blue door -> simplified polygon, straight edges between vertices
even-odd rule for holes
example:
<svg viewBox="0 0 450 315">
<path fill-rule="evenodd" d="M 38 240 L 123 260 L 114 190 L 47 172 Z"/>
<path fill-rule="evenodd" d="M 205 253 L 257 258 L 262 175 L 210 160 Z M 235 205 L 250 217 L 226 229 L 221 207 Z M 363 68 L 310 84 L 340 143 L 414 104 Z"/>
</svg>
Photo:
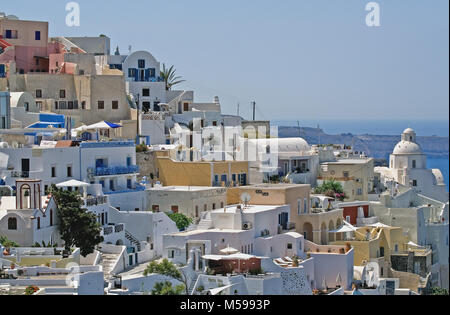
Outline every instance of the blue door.
<svg viewBox="0 0 450 315">
<path fill-rule="evenodd" d="M 5 74 L 6 69 L 5 71 L 5 66 L 4 64 L 0 64 L 0 78 L 5 77 L 6 73 Z"/>
</svg>

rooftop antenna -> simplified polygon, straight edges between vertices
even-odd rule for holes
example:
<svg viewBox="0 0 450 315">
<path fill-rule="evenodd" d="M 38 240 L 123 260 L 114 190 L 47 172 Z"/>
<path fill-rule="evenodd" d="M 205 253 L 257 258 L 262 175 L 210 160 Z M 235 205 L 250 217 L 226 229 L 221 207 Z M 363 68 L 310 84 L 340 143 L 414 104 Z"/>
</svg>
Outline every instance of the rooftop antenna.
<svg viewBox="0 0 450 315">
<path fill-rule="evenodd" d="M 132 45 L 129 45 L 128 48 L 130 55 L 132 51 Z"/>
<path fill-rule="evenodd" d="M 241 115 L 240 114 L 240 103 L 238 103 L 237 106 L 237 116 Z"/>
<path fill-rule="evenodd" d="M 241 200 L 243 203 L 245 208 L 246 207 L 247 207 L 251 199 L 251 198 L 250 194 L 246 193 L 243 193 L 241 196 Z"/>
</svg>

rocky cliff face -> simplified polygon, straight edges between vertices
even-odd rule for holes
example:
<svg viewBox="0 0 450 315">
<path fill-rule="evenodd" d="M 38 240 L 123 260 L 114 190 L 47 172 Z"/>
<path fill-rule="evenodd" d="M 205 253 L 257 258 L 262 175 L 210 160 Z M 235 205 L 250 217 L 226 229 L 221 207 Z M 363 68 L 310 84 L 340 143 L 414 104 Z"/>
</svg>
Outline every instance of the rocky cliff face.
<svg viewBox="0 0 450 315">
<path fill-rule="evenodd" d="M 279 137 L 283 138 L 290 137 L 302 137 L 310 144 L 345 144 L 354 146 L 355 151 L 364 151 L 369 156 L 381 159 L 386 159 L 392 152 L 395 146 L 400 140 L 401 136 L 379 135 L 354 135 L 350 133 L 337 135 L 331 135 L 324 133 L 322 129 L 312 128 L 300 128 L 300 134 L 298 127 L 279 127 Z M 449 158 L 449 138 L 433 136 L 429 137 L 422 137 L 418 136 L 417 141 L 421 146 L 425 154 L 431 157 Z"/>
</svg>

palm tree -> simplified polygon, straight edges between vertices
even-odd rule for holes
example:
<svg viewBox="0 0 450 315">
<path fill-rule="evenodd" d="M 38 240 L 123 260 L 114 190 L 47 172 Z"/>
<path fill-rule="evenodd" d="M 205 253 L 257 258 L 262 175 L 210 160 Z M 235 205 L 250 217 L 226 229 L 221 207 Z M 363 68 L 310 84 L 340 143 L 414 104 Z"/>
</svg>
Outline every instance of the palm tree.
<svg viewBox="0 0 450 315">
<path fill-rule="evenodd" d="M 163 64 L 163 68 L 161 72 L 160 73 L 161 78 L 163 79 L 166 85 L 166 89 L 167 91 L 171 90 L 174 85 L 180 84 L 181 83 L 186 81 L 184 80 L 179 80 L 183 78 L 180 76 L 175 76 L 176 70 L 173 65 L 168 69 L 166 68 L 165 64 Z"/>
</svg>

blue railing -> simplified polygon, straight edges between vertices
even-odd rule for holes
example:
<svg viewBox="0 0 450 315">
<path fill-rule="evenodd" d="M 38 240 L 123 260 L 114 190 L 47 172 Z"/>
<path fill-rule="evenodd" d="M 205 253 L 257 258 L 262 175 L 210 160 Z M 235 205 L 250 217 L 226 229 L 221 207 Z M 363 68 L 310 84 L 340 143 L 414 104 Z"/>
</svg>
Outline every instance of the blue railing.
<svg viewBox="0 0 450 315">
<path fill-rule="evenodd" d="M 145 191 L 146 187 L 145 186 L 137 185 L 136 186 L 136 187 L 131 189 L 127 188 L 128 189 L 121 189 L 112 191 L 104 192 L 105 195 L 111 195 L 115 194 L 128 193 L 141 191 Z"/>
<path fill-rule="evenodd" d="M 139 167 L 135 165 L 131 165 L 133 166 L 126 166 L 106 167 L 97 167 L 95 170 L 95 175 L 98 176 L 118 175 L 125 174 L 129 174 L 138 173 L 139 171 Z"/>
</svg>

